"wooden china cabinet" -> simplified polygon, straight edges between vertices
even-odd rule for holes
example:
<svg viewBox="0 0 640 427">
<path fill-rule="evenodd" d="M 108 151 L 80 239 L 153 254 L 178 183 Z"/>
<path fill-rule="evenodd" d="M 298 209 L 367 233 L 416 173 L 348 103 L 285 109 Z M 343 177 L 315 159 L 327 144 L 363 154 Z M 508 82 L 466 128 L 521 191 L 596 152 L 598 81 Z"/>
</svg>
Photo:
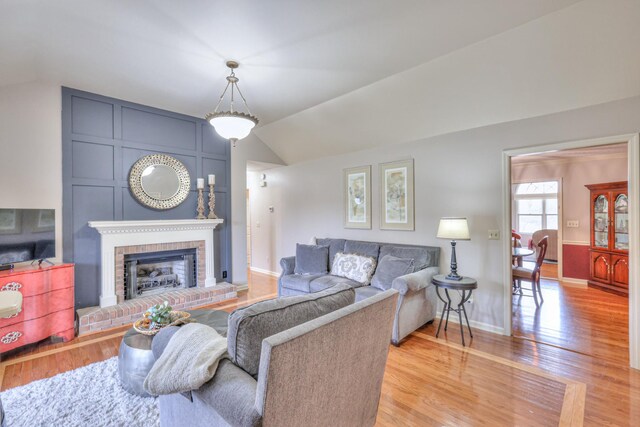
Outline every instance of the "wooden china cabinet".
<svg viewBox="0 0 640 427">
<path fill-rule="evenodd" d="M 590 247 L 590 276 L 588 284 L 595 287 L 622 295 L 628 295 L 629 268 L 628 257 L 629 240 L 628 227 L 628 202 L 627 181 L 587 185 L 586 186 L 590 191 L 591 230 Z"/>
</svg>

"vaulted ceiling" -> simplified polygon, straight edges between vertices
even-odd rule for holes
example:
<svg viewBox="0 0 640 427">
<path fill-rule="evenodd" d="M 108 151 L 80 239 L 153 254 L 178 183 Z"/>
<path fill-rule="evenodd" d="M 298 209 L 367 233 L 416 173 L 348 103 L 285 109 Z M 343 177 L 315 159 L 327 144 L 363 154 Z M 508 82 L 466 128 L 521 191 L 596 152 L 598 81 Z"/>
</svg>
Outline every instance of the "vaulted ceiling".
<svg viewBox="0 0 640 427">
<path fill-rule="evenodd" d="M 1 0 L 0 5 L 0 86 L 42 80 L 200 117 L 213 108 L 225 82 L 225 60 L 234 59 L 241 63 L 237 75 L 252 112 L 262 120 L 255 133 L 287 162 L 291 163 L 370 147 L 419 139 L 432 135 L 606 101 L 640 93 L 636 58 L 626 58 L 630 46 L 639 46 L 634 28 L 640 14 L 636 0 L 448 0 L 321 0 L 219 1 L 203 0 Z M 608 68 L 617 75 L 612 83 L 596 86 L 592 94 L 575 95 L 607 72 L 604 64 L 580 77 L 569 78 L 579 66 L 592 66 L 589 49 L 617 54 L 620 60 Z"/>
</svg>

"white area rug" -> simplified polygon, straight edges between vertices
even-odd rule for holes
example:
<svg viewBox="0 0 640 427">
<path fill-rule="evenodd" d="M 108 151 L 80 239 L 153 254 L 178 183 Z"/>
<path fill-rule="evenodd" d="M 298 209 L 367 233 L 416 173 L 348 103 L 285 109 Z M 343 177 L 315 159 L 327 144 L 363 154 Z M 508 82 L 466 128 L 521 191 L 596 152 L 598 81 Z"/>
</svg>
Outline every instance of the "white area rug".
<svg viewBox="0 0 640 427">
<path fill-rule="evenodd" d="M 144 398 L 130 394 L 121 387 L 118 379 L 117 358 L 114 357 L 105 361 L 93 364 L 46 379 L 37 381 L 2 392 L 1 396 L 8 427 L 63 426 L 67 427 L 76 426 L 136 426 L 153 427 L 159 425 L 159 414 L 156 398 Z"/>
</svg>

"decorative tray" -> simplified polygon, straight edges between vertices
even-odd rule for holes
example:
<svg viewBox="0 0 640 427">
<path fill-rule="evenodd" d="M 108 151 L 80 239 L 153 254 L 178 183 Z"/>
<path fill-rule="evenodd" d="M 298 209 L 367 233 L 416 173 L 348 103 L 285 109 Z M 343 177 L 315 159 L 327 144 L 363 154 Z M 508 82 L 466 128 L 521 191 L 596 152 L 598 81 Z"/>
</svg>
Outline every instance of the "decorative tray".
<svg viewBox="0 0 640 427">
<path fill-rule="evenodd" d="M 185 322 L 190 316 L 190 313 L 182 311 L 173 311 L 170 313 L 171 317 L 171 322 L 161 326 L 157 325 L 151 329 L 149 326 L 151 321 L 145 317 L 144 317 L 134 322 L 133 327 L 138 333 L 149 336 L 152 336 L 158 333 L 163 327 L 170 326 L 175 326 Z"/>
</svg>

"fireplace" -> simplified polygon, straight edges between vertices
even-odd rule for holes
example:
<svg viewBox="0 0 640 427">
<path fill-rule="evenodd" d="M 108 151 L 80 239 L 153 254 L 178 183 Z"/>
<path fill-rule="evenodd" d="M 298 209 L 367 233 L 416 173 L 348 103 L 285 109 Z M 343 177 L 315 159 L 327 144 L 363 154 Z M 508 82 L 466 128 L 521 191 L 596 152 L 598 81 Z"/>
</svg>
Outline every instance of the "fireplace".
<svg viewBox="0 0 640 427">
<path fill-rule="evenodd" d="M 160 294 L 170 290 L 191 288 L 197 285 L 197 252 L 195 248 L 188 249 L 128 254 L 124 255 L 124 291 L 125 301 L 141 297 Z"/>
</svg>

